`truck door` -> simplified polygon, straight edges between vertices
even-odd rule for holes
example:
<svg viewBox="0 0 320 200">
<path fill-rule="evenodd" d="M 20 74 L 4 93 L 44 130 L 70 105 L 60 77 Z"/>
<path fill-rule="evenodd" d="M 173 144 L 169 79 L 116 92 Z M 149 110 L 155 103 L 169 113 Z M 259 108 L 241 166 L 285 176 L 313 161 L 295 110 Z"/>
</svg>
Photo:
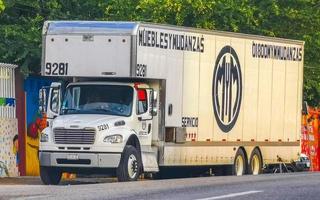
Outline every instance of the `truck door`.
<svg viewBox="0 0 320 200">
<path fill-rule="evenodd" d="M 152 135 L 152 118 L 153 120 L 152 111 L 152 98 L 153 90 L 151 89 L 139 89 L 141 88 L 137 89 L 137 106 L 136 113 L 137 111 L 138 121 L 136 131 L 138 135 L 141 145 L 151 145 Z"/>
</svg>

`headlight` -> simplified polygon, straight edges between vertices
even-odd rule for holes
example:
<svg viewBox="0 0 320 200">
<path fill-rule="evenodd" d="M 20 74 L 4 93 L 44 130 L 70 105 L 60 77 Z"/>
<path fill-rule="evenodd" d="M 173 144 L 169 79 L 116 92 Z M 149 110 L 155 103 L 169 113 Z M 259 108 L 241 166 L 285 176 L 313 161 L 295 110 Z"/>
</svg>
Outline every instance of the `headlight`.
<svg viewBox="0 0 320 200">
<path fill-rule="evenodd" d="M 115 135 L 106 136 L 103 141 L 107 143 L 121 143 L 123 142 L 123 138 L 122 135 L 117 134 Z"/>
<path fill-rule="evenodd" d="M 49 138 L 48 134 L 42 133 L 40 137 L 40 142 L 48 142 L 49 140 Z"/>
</svg>

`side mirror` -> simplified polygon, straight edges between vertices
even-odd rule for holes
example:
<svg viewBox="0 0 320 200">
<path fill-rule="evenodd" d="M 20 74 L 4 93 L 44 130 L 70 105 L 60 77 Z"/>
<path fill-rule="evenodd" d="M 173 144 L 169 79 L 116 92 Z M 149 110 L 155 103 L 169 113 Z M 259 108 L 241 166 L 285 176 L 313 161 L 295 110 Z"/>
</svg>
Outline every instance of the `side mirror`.
<svg viewBox="0 0 320 200">
<path fill-rule="evenodd" d="M 50 91 L 51 95 L 50 96 L 50 108 L 47 109 L 49 109 L 55 114 L 59 115 L 60 107 L 60 87 L 52 87 Z"/>
<path fill-rule="evenodd" d="M 302 113 L 303 115 L 307 115 L 308 113 L 308 105 L 306 101 L 304 101 L 302 107 Z"/>
<path fill-rule="evenodd" d="M 39 110 L 41 113 L 45 113 L 46 111 L 47 104 L 46 101 L 47 97 L 46 99 L 46 90 L 45 88 L 41 88 L 39 91 Z"/>
<path fill-rule="evenodd" d="M 157 95 L 158 95 L 157 91 L 153 90 L 151 95 L 152 97 L 152 103 L 151 101 L 152 105 L 151 114 L 152 116 L 156 116 L 157 114 Z"/>
</svg>

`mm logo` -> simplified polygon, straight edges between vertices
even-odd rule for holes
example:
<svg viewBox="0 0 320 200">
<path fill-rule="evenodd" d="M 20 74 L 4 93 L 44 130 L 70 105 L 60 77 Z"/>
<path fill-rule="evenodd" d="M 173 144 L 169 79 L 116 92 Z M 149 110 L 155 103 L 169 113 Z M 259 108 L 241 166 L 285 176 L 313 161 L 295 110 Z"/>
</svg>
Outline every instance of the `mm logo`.
<svg viewBox="0 0 320 200">
<path fill-rule="evenodd" d="M 228 45 L 222 48 L 216 60 L 213 77 L 213 86 L 212 90 L 213 106 L 215 117 L 218 125 L 223 132 L 229 132 L 234 126 L 236 122 L 240 110 L 242 95 L 242 80 L 240 63 L 237 55 L 235 50 L 230 46 Z"/>
</svg>

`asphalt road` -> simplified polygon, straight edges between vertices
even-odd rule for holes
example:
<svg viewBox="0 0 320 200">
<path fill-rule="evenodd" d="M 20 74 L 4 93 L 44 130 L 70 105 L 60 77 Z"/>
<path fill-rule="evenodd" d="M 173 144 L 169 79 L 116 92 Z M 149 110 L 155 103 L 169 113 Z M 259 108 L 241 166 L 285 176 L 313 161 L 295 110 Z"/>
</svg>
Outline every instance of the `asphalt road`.
<svg viewBox="0 0 320 200">
<path fill-rule="evenodd" d="M 282 199 L 298 200 L 316 199 L 320 199 L 320 173 L 313 173 L 308 173 L 269 174 L 256 176 L 247 176 L 237 177 L 231 176 L 209 177 L 159 180 L 147 180 L 132 182 L 119 183 L 112 179 L 79 179 L 74 181 L 64 182 L 60 185 L 56 186 L 47 186 L 41 185 L 38 179 L 32 182 L 21 179 L 21 183 L 12 183 L 9 185 L 0 179 L 0 199 L 73 199 L 79 200 L 82 199 L 164 199 L 203 200 L 226 199 L 243 199 L 247 200 L 254 199 Z"/>
</svg>

